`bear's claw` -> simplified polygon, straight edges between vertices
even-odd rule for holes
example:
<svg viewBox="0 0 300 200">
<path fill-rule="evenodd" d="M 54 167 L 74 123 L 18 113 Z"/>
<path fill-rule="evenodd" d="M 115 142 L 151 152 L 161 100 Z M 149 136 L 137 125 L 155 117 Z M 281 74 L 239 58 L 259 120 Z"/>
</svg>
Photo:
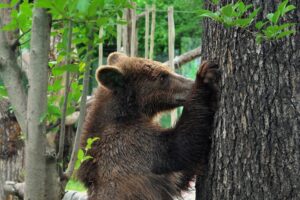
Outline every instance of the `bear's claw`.
<svg viewBox="0 0 300 200">
<path fill-rule="evenodd" d="M 220 77 L 220 70 L 218 65 L 214 63 L 208 61 L 204 61 L 201 66 L 197 73 L 197 82 L 203 83 L 206 84 L 213 85 L 217 83 Z"/>
</svg>

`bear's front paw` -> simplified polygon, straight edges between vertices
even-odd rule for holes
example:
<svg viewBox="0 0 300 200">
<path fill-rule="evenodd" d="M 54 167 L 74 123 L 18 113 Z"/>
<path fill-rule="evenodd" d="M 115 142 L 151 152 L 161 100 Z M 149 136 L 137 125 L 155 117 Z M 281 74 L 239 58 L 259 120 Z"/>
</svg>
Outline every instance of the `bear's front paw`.
<svg viewBox="0 0 300 200">
<path fill-rule="evenodd" d="M 219 66 L 217 64 L 207 61 L 206 61 L 202 63 L 197 73 L 197 75 L 196 82 L 198 87 L 202 85 L 207 85 L 212 87 L 215 88 L 217 87 L 217 82 L 219 81 L 221 73 L 220 72 Z"/>
</svg>

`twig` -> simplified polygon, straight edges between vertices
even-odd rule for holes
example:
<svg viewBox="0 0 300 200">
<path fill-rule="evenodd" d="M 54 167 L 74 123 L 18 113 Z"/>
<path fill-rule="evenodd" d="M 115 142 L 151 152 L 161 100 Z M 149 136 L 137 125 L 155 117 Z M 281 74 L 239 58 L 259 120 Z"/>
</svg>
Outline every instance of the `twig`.
<svg viewBox="0 0 300 200">
<path fill-rule="evenodd" d="M 146 8 L 145 12 L 139 13 L 141 14 L 136 15 L 136 20 L 138 20 L 142 17 L 146 16 L 147 10 Z"/>
<path fill-rule="evenodd" d="M 65 124 L 67 107 L 68 97 L 70 89 L 70 72 L 68 71 L 66 72 L 65 83 L 65 88 L 66 86 L 64 93 L 64 101 L 62 111 L 61 123 L 60 128 L 60 129 L 59 150 L 57 156 L 57 158 L 58 162 L 62 161 L 63 157 L 64 146 L 65 134 Z M 67 50 L 66 48 L 67 53 L 66 64 L 70 64 L 71 60 L 71 51 L 72 37 L 72 33 L 73 25 L 72 21 L 69 21 L 68 28 L 68 33 Z"/>
<path fill-rule="evenodd" d="M 174 58 L 174 64 L 175 68 L 179 68 L 181 65 L 189 62 L 195 59 L 196 58 L 201 56 L 201 48 L 199 47 L 195 49 L 194 49 Z M 163 63 L 167 65 L 169 64 L 169 61 L 167 61 L 165 62 Z"/>
<path fill-rule="evenodd" d="M 88 34 L 89 40 L 87 50 L 86 62 L 87 62 L 86 68 L 84 74 L 83 85 L 83 89 L 82 96 L 80 104 L 80 113 L 75 137 L 74 142 L 73 148 L 70 161 L 68 167 L 67 171 L 65 172 L 65 176 L 68 178 L 72 176 L 75 166 L 75 164 L 77 160 L 77 156 L 79 148 L 81 134 L 82 132 L 83 124 L 86 112 L 86 106 L 87 96 L 89 85 L 89 79 L 91 64 L 91 53 L 93 46 L 93 33 L 92 28 L 89 28 L 89 36 Z"/>
<path fill-rule="evenodd" d="M 28 30 L 22 33 L 17 39 L 18 40 L 19 40 L 23 37 L 32 30 L 30 29 L 28 29 Z"/>
<path fill-rule="evenodd" d="M 20 43 L 20 39 L 32 30 L 30 29 L 22 33 L 19 37 L 14 40 L 10 46 L 13 51 L 15 51 L 15 49 L 19 46 L 21 46 L 30 41 L 30 39 L 29 39 L 26 41 L 22 43 Z"/>
</svg>

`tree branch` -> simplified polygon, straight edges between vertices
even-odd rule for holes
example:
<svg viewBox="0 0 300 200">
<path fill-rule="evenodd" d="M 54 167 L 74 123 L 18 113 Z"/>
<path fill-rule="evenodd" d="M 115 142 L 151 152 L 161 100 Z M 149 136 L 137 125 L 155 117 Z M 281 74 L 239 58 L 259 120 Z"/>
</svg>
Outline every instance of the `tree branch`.
<svg viewBox="0 0 300 200">
<path fill-rule="evenodd" d="M 194 49 L 179 56 L 176 56 L 174 59 L 174 64 L 175 68 L 179 68 L 180 66 L 193 60 L 196 58 L 201 56 L 201 49 L 200 47 L 195 49 Z M 169 65 L 169 61 L 165 61 L 167 62 L 164 62 L 164 64 Z"/>
<path fill-rule="evenodd" d="M 62 111 L 62 115 L 60 129 L 59 148 L 58 155 L 57 153 L 57 158 L 58 162 L 62 161 L 63 157 L 64 146 L 65 134 L 65 124 L 67 107 L 68 97 L 69 92 L 70 88 L 70 73 L 68 70 L 66 73 L 65 81 L 64 100 Z M 66 64 L 70 64 L 71 60 L 71 54 L 72 36 L 72 27 L 73 29 L 72 21 L 69 21 L 68 28 L 68 39 L 66 51 L 67 53 Z"/>
<path fill-rule="evenodd" d="M 146 15 L 146 12 L 143 12 L 137 15 L 136 16 L 136 20 L 138 20 Z"/>
<path fill-rule="evenodd" d="M 83 90 L 80 105 L 80 113 L 75 137 L 74 142 L 73 148 L 70 161 L 68 167 L 67 171 L 65 172 L 65 176 L 68 178 L 72 176 L 75 166 L 75 164 L 77 160 L 77 156 L 79 148 L 80 142 L 81 133 L 82 133 L 83 124 L 86 112 L 86 107 L 87 97 L 89 85 L 89 80 L 91 64 L 91 53 L 93 46 L 93 33 L 92 28 L 88 28 L 90 29 L 88 35 L 89 40 L 87 49 L 86 64 L 87 62 L 86 68 L 84 73 L 83 86 Z"/>
<path fill-rule="evenodd" d="M 6 37 L 4 31 L 1 31 L 3 24 L 1 17 L 0 20 L 0 77 L 4 83 L 7 90 L 9 99 L 13 106 L 16 117 L 18 121 L 23 132 L 26 132 L 26 123 L 27 103 L 27 99 L 26 88 L 25 83 L 27 78 L 24 72 L 20 68 L 17 63 L 17 59 L 14 52 L 9 45 Z"/>
</svg>

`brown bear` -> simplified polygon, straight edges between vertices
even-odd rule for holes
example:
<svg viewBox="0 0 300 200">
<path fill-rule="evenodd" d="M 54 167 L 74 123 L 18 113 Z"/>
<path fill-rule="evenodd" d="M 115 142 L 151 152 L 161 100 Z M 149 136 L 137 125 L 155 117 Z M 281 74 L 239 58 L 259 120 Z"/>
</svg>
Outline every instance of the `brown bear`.
<svg viewBox="0 0 300 200">
<path fill-rule="evenodd" d="M 180 195 L 180 190 L 184 189 L 188 180 L 194 172 L 195 167 L 206 160 L 210 144 L 210 137 L 216 105 L 218 72 L 217 64 L 204 63 L 199 71 L 195 82 L 178 75 L 161 63 L 141 58 L 129 57 L 120 53 L 111 53 L 108 58 L 108 65 L 99 67 L 96 73 L 96 78 L 99 83 L 99 87 L 95 95 L 95 99 L 86 117 L 81 147 L 85 147 L 87 138 L 100 137 L 87 153 L 94 158 L 82 163 L 77 173 L 78 178 L 83 182 L 88 189 L 88 200 L 170 200 Z M 175 108 L 183 105 L 184 107 L 182 115 L 174 128 L 164 129 L 155 123 L 153 118 L 160 112 Z"/>
</svg>

